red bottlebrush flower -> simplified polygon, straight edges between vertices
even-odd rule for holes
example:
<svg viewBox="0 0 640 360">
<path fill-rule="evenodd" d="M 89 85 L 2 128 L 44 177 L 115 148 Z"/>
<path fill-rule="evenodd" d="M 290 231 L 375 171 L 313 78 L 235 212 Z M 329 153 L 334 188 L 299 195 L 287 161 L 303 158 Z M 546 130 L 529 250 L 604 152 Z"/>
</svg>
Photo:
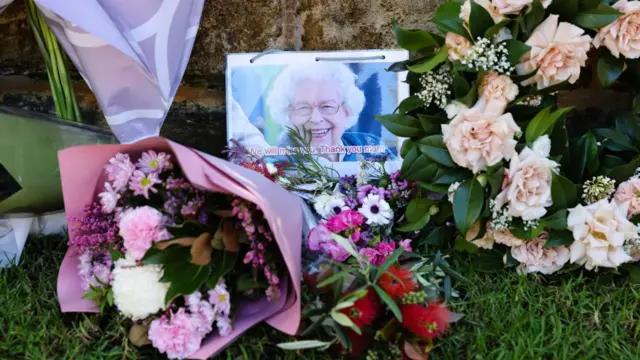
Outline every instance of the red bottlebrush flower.
<svg viewBox="0 0 640 360">
<path fill-rule="evenodd" d="M 400 309 L 402 314 L 403 321 L 402 326 L 407 329 L 417 336 L 426 340 L 433 339 L 446 332 L 449 326 L 449 321 L 450 313 L 447 307 L 437 302 L 432 302 L 427 306 L 412 304 L 402 305 Z"/>
<path fill-rule="evenodd" d="M 356 301 L 353 306 L 340 310 L 346 315 L 362 330 L 364 326 L 371 325 L 378 315 L 381 306 L 380 301 L 373 290 L 369 289 L 366 296 Z"/>
<path fill-rule="evenodd" d="M 419 286 L 413 277 L 413 273 L 409 270 L 400 266 L 394 265 L 386 270 L 381 276 L 378 285 L 391 296 L 397 299 L 409 293 L 417 290 Z"/>
<path fill-rule="evenodd" d="M 355 357 L 365 352 L 369 343 L 371 340 L 371 335 L 369 334 L 358 335 L 357 333 L 352 330 L 347 330 L 347 336 L 350 343 L 351 349 L 349 352 L 338 342 L 335 346 L 335 350 L 340 354 L 346 354 L 350 357 Z"/>
</svg>

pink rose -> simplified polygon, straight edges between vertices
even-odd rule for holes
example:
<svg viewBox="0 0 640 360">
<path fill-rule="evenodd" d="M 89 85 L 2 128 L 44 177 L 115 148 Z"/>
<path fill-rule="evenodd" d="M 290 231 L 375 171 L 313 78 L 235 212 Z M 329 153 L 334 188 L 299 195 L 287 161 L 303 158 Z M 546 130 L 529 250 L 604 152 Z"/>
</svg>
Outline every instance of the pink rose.
<svg viewBox="0 0 640 360">
<path fill-rule="evenodd" d="M 614 195 L 616 202 L 620 204 L 629 203 L 627 216 L 630 217 L 635 215 L 640 214 L 640 179 L 633 178 L 620 184 Z"/>
<path fill-rule="evenodd" d="M 505 15 L 511 15 L 518 14 L 526 7 L 532 4 L 534 0 L 492 0 L 492 3 L 500 14 Z M 544 8 L 547 8 L 550 4 L 552 0 L 541 0 L 541 3 Z"/>
<path fill-rule="evenodd" d="M 119 234 L 123 239 L 125 249 L 137 260 L 141 259 L 149 248 L 151 247 L 153 242 L 170 239 L 171 235 L 165 228 L 162 214 L 157 210 L 148 206 L 144 206 L 128 210 L 122 214 L 119 224 L 120 231 Z"/>
<path fill-rule="evenodd" d="M 483 171 L 488 167 L 496 164 L 504 159 L 510 159 L 515 153 L 515 146 L 517 142 L 514 138 L 516 133 L 521 131 L 510 113 L 500 115 L 490 111 L 484 111 L 481 105 L 482 99 L 474 108 L 461 110 L 450 123 L 442 126 L 443 140 L 454 162 L 461 166 L 469 169 L 476 173 Z"/>
<path fill-rule="evenodd" d="M 484 76 L 478 89 L 478 95 L 486 101 L 486 107 L 489 111 L 497 113 L 503 113 L 509 102 L 514 100 L 518 94 L 518 86 L 514 84 L 510 77 L 505 75 L 500 75 L 494 72 L 489 72 Z"/>
<path fill-rule="evenodd" d="M 542 89 L 566 81 L 570 83 L 575 83 L 579 77 L 581 67 L 585 66 L 587 55 L 591 42 L 591 37 L 584 34 L 584 30 L 567 22 L 558 22 L 558 16 L 552 14 L 537 27 L 531 36 L 526 42 L 532 49 L 522 57 L 516 68 L 517 73 L 521 75 L 528 74 L 537 69 L 536 75 L 525 80 L 521 85 L 537 84 L 537 88 Z"/>
<path fill-rule="evenodd" d="M 364 220 L 364 216 L 357 211 L 349 209 L 341 212 L 333 217 L 328 221 L 326 225 L 329 230 L 335 233 L 340 233 L 343 231 L 351 229 L 355 229 L 360 226 L 361 226 Z"/>
<path fill-rule="evenodd" d="M 620 0 L 611 6 L 624 14 L 613 22 L 599 30 L 593 41 L 593 45 L 598 48 L 602 45 L 606 46 L 612 54 L 617 58 L 621 54 L 627 58 L 634 59 L 640 57 L 640 1 L 635 1 Z"/>
<path fill-rule="evenodd" d="M 452 32 L 447 32 L 445 39 L 445 45 L 448 52 L 448 56 L 449 60 L 453 61 L 460 60 L 467 56 L 470 49 L 473 45 L 466 38 L 462 36 Z"/>
<path fill-rule="evenodd" d="M 512 256 L 521 263 L 517 271 L 527 273 L 538 272 L 544 274 L 551 274 L 561 269 L 570 259 L 570 251 L 564 246 L 545 248 L 544 247 L 548 239 L 548 233 L 544 232 L 537 237 L 511 249 Z"/>
</svg>

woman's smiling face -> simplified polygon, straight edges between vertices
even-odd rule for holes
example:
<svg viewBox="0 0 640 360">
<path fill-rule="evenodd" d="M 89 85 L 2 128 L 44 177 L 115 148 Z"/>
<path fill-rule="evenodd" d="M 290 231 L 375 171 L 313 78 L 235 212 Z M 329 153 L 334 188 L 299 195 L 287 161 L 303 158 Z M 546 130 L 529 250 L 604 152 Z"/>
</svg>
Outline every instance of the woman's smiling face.
<svg viewBox="0 0 640 360">
<path fill-rule="evenodd" d="M 341 137 L 346 129 L 345 128 L 349 115 L 343 105 L 343 102 L 339 92 L 339 88 L 335 82 L 324 80 L 301 79 L 296 85 L 293 98 L 289 110 L 289 116 L 291 123 L 298 131 L 302 135 L 310 131 L 312 135 L 311 146 L 317 146 L 324 145 L 329 146 L 341 144 Z"/>
</svg>

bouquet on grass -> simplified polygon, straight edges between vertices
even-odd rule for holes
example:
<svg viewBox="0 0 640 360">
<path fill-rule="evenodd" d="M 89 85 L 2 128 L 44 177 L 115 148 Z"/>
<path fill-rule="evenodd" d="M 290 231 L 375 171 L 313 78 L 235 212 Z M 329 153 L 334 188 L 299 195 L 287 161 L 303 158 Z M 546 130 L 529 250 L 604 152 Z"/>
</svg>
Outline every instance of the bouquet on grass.
<svg viewBox="0 0 640 360">
<path fill-rule="evenodd" d="M 64 195 L 70 222 L 70 249 L 63 263 L 59 280 L 59 293 L 63 311 L 81 311 L 96 308 L 102 313 L 113 310 L 132 321 L 130 340 L 136 345 L 151 345 L 169 358 L 209 358 L 249 327 L 265 319 L 278 329 L 293 334 L 297 329 L 300 317 L 299 301 L 301 216 L 297 200 L 273 183 L 250 171 L 160 138 L 153 138 L 128 146 L 70 148 L 60 153 Z M 288 224 L 281 221 L 286 208 Z"/>
<path fill-rule="evenodd" d="M 411 60 L 393 65 L 392 70 L 409 70 L 408 80 L 417 88 L 416 94 L 403 102 L 396 113 L 379 117 L 379 121 L 392 133 L 408 138 L 403 147 L 402 176 L 415 181 L 432 195 L 411 200 L 424 206 L 435 206 L 455 224 L 456 232 L 449 224 L 418 217 L 406 219 L 417 228 L 433 235 L 430 243 L 478 253 L 477 267 L 487 269 L 516 265 L 519 271 L 552 274 L 572 263 L 570 268 L 583 266 L 587 269 L 616 268 L 639 259 L 637 230 L 630 217 L 638 214 L 639 183 L 634 173 L 640 164 L 638 120 L 635 115 L 619 112 L 606 117 L 602 123 L 566 121 L 572 107 L 556 108 L 558 89 L 581 86 L 582 73 L 591 47 L 601 45 L 593 29 L 606 28 L 623 14 L 603 2 L 537 1 L 447 1 L 437 10 L 434 21 L 445 37 L 420 30 L 395 29 L 399 44 L 417 54 Z M 597 75 L 602 85 L 607 86 L 621 74 L 615 68 L 606 66 L 606 62 L 597 66 Z"/>
<path fill-rule="evenodd" d="M 278 345 L 283 349 L 326 348 L 332 347 L 342 353 L 374 359 L 394 358 L 427 359 L 436 339 L 445 333 L 450 323 L 460 318 L 437 299 L 443 297 L 448 300 L 455 295 L 451 287 L 451 276 L 464 281 L 460 275 L 451 270 L 447 262 L 438 255 L 432 260 L 412 252 L 412 247 L 419 247 L 426 239 L 415 236 L 416 225 L 406 224 L 408 218 L 437 217 L 437 208 L 428 206 L 424 208 L 410 199 L 423 191 L 414 184 L 400 178 L 398 172 L 388 173 L 384 166 L 385 158 L 362 161 L 360 175 L 336 178 L 332 172 L 310 157 L 300 153 L 296 155 L 282 173 L 276 173 L 278 182 L 299 193 L 306 192 L 306 197 L 321 219 L 310 231 L 306 243 L 304 309 L 302 338 L 316 338 Z M 316 181 L 314 187 L 303 186 L 312 179 Z M 278 168 L 269 164 L 264 167 Z"/>
</svg>

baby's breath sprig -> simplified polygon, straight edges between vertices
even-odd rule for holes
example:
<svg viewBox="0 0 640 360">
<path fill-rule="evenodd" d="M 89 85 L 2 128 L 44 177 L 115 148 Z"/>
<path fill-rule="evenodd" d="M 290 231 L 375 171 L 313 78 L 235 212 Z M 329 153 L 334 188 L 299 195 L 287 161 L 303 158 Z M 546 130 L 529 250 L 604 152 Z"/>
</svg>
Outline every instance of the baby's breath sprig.
<svg viewBox="0 0 640 360">
<path fill-rule="evenodd" d="M 512 221 L 512 217 L 509 213 L 508 205 L 502 208 L 497 208 L 495 200 L 490 200 L 489 206 L 492 213 L 491 225 L 495 230 L 500 231 L 506 231 L 510 228 Z"/>
<path fill-rule="evenodd" d="M 489 39 L 483 38 L 478 38 L 475 44 L 461 61 L 461 63 L 470 69 L 478 71 L 493 71 L 502 74 L 510 75 L 515 69 L 510 63 L 508 57 L 509 53 L 504 43 L 493 44 Z"/>
<path fill-rule="evenodd" d="M 451 68 L 449 64 L 444 64 L 437 69 L 424 74 L 419 79 L 419 80 L 423 90 L 416 94 L 424 103 L 427 106 L 434 104 L 441 109 L 444 109 L 449 102 L 451 94 L 451 86 L 453 82 L 453 78 L 451 72 Z"/>
</svg>

